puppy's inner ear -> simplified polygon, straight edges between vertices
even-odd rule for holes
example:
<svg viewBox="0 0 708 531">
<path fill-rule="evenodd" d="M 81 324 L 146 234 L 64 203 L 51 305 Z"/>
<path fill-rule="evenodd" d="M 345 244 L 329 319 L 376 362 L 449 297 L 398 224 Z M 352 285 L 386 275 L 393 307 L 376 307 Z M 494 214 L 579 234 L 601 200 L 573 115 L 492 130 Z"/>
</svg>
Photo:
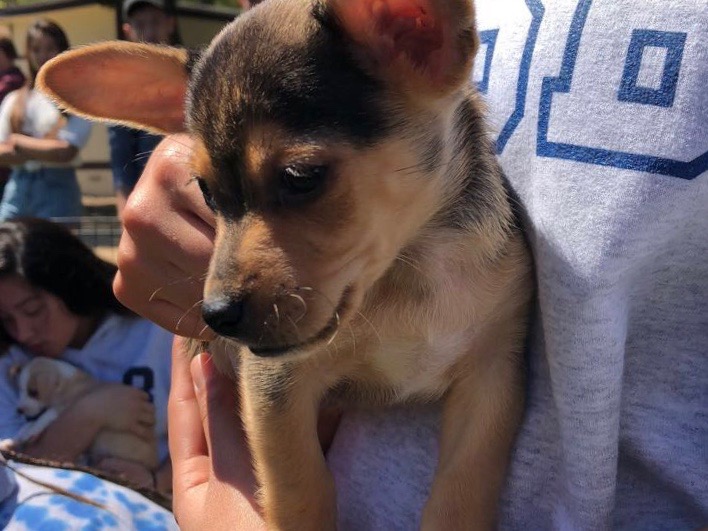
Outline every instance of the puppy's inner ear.
<svg viewBox="0 0 708 531">
<path fill-rule="evenodd" d="M 477 47 L 477 38 L 475 30 L 474 12 L 470 0 L 328 0 L 330 12 L 363 58 L 375 72 L 408 89 L 444 93 L 453 90 L 468 79 Z"/>
<path fill-rule="evenodd" d="M 173 48 L 136 43 L 118 42 L 109 42 L 76 49 L 62 53 L 43 66 L 38 75 L 36 86 L 68 111 L 89 118 L 122 124 L 162 134 L 184 131 L 185 125 L 185 102 L 188 78 L 187 71 L 188 55 L 186 51 Z"/>
</svg>

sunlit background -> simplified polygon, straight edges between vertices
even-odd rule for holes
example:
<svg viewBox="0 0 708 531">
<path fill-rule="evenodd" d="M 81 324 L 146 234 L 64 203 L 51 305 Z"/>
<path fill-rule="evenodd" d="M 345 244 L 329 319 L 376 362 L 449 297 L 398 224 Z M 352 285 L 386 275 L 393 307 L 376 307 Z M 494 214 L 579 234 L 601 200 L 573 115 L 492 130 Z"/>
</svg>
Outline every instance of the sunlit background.
<svg viewBox="0 0 708 531">
<path fill-rule="evenodd" d="M 58 23 L 66 32 L 73 47 L 110 39 L 122 38 L 120 31 L 121 23 L 120 2 L 95 0 L 0 0 L 0 36 L 9 36 L 13 41 L 20 56 L 17 65 L 27 73 L 25 34 L 28 27 L 39 18 L 48 18 Z M 81 164 L 77 172 L 84 199 L 85 212 L 88 216 L 114 215 L 114 194 L 110 168 L 107 129 L 103 124 L 96 124 L 93 128 L 89 142 L 81 152 Z M 220 29 L 240 13 L 239 0 L 167 0 L 166 5 L 176 16 L 178 23 L 178 38 L 185 47 L 194 48 L 207 44 Z"/>
</svg>

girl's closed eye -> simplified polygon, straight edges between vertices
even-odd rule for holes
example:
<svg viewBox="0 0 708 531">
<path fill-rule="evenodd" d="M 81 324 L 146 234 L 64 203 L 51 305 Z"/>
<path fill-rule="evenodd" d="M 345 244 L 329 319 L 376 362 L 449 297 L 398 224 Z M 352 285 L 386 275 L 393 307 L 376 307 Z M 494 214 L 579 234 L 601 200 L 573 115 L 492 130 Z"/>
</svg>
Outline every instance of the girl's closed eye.
<svg viewBox="0 0 708 531">
<path fill-rule="evenodd" d="M 25 316 L 30 317 L 37 317 L 41 315 L 45 309 L 45 305 L 41 303 L 37 303 L 25 308 L 23 312 Z"/>
</svg>

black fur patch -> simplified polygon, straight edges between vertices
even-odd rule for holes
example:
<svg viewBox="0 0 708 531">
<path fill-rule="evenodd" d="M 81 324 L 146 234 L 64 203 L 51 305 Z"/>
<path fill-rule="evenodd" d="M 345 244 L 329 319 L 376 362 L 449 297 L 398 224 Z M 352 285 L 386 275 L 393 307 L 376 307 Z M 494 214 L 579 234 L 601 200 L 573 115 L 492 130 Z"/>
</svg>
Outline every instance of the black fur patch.
<svg viewBox="0 0 708 531">
<path fill-rule="evenodd" d="M 450 228 L 468 231 L 484 219 L 494 219 L 503 225 L 508 217 L 509 201 L 502 183 L 503 177 L 483 118 L 470 95 L 457 109 L 456 124 L 457 136 L 453 160 L 450 164 L 450 169 L 457 168 L 462 172 L 462 186 L 449 205 L 436 216 L 435 223 Z"/>
<path fill-rule="evenodd" d="M 187 49 L 187 61 L 185 65 L 185 68 L 188 74 L 191 74 L 196 65 L 200 58 L 203 52 L 202 48 L 198 49 Z"/>
<path fill-rule="evenodd" d="M 243 182 L 243 142 L 249 128 L 259 124 L 275 124 L 301 139 L 333 139 L 359 146 L 373 145 L 391 129 L 383 109 L 383 85 L 359 67 L 340 35 L 331 28 L 324 25 L 298 4 L 277 3 L 272 6 L 265 4 L 234 22 L 204 54 L 193 71 L 189 100 L 189 126 L 204 142 L 210 154 L 220 182 L 227 181 L 230 190 L 212 190 L 218 203 L 220 192 L 230 196 L 228 203 L 235 196 L 247 200 L 249 183 Z"/>
</svg>

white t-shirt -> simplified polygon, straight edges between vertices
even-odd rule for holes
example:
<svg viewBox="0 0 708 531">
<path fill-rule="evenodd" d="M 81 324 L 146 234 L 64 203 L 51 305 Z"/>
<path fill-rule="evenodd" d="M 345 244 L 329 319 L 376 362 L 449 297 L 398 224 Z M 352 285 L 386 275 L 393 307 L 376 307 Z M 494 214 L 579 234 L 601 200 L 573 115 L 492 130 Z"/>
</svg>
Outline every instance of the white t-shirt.
<svg viewBox="0 0 708 531">
<path fill-rule="evenodd" d="M 22 134 L 36 138 L 43 138 L 54 129 L 57 122 L 61 117 L 61 113 L 51 100 L 41 93 L 35 90 L 30 90 L 27 97 L 25 117 L 22 127 Z M 80 150 L 88 141 L 91 130 L 91 122 L 73 115 L 68 115 L 66 123 L 57 134 L 57 138 L 65 141 Z M 14 91 L 7 95 L 0 105 L 0 142 L 6 141 L 11 133 L 11 116 L 14 105 L 20 91 Z M 24 164 L 30 169 L 41 167 L 63 167 L 80 165 L 78 154 L 71 163 L 63 164 L 31 161 Z"/>
<path fill-rule="evenodd" d="M 111 315 L 100 326 L 82 349 L 68 349 L 61 359 L 82 369 L 98 380 L 117 383 L 122 383 L 143 389 L 150 394 L 156 409 L 156 434 L 158 438 L 160 461 L 168 457 L 167 430 L 167 406 L 170 384 L 172 334 L 145 319 Z M 13 364 L 26 362 L 30 357 L 17 347 L 11 347 L 6 355 L 0 357 L 0 438 L 9 438 L 15 435 L 26 421 L 17 411 L 17 391 L 8 375 L 8 370 Z"/>
</svg>

